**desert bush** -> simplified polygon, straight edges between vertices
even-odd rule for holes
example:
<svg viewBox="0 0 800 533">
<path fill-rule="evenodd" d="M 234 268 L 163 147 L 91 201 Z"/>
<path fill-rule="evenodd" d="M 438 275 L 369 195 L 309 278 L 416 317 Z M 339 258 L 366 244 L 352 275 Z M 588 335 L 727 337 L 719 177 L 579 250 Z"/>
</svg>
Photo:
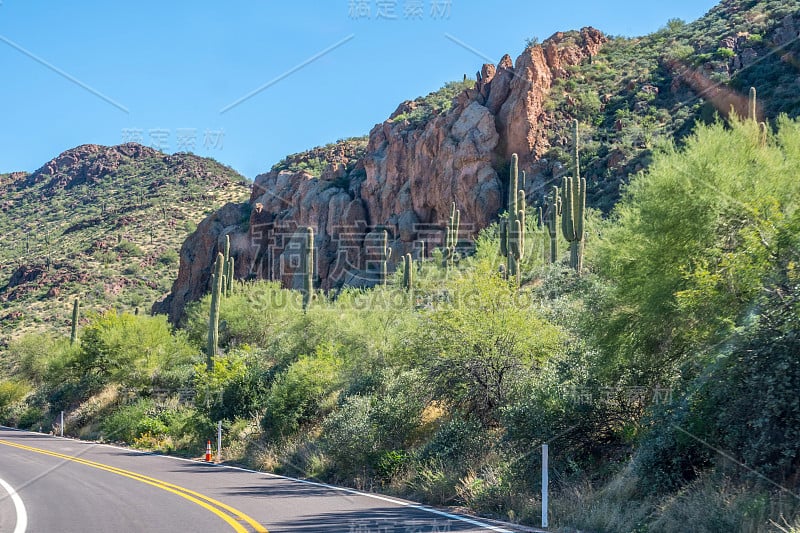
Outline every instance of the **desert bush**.
<svg viewBox="0 0 800 533">
<path fill-rule="evenodd" d="M 477 417 L 486 425 L 497 424 L 500 408 L 516 395 L 520 383 L 540 366 L 542 362 L 560 349 L 562 337 L 558 329 L 543 319 L 525 293 L 516 293 L 512 287 L 496 273 L 490 263 L 480 263 L 472 275 L 453 282 L 451 300 L 428 315 L 413 342 L 415 355 L 427 374 L 427 380 L 436 398 Z"/>
<path fill-rule="evenodd" d="M 16 403 L 22 400 L 30 391 L 30 386 L 23 382 L 15 380 L 0 380 L 0 418 L 5 418 L 8 414 L 11 407 Z"/>
<path fill-rule="evenodd" d="M 266 401 L 262 426 L 268 435 L 281 438 L 291 435 L 304 424 L 321 418 L 335 406 L 335 399 L 330 397 L 338 390 L 340 381 L 340 370 L 342 363 L 340 346 L 331 344 L 319 346 L 315 354 L 309 357 L 304 356 L 293 363 L 282 373 L 276 377 L 270 388 Z"/>
<path fill-rule="evenodd" d="M 94 390 L 111 382 L 133 387 L 146 387 L 151 385 L 155 377 L 166 370 L 191 363 L 196 354 L 186 341 L 185 335 L 180 332 L 173 332 L 164 316 L 135 316 L 128 313 L 118 314 L 111 312 L 95 316 L 82 332 L 80 350 L 70 365 L 71 371 L 88 384 L 87 389 Z"/>
<path fill-rule="evenodd" d="M 160 255 L 158 259 L 159 263 L 164 265 L 171 266 L 177 264 L 179 260 L 179 254 L 174 250 L 170 249 L 165 251 Z"/>
</svg>

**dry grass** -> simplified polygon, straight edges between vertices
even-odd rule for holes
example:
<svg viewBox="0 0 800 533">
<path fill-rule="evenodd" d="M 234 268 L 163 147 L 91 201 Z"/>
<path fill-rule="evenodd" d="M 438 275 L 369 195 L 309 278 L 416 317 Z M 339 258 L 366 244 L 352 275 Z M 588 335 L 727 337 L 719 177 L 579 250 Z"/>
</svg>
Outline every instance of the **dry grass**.
<svg viewBox="0 0 800 533">
<path fill-rule="evenodd" d="M 681 533 L 689 531 L 700 533 L 740 532 L 745 533 L 775 532 L 800 533 L 800 500 L 785 492 L 771 492 L 748 483 L 733 480 L 719 470 L 711 471 L 677 493 L 659 498 L 642 496 L 642 486 L 629 466 L 603 487 L 593 488 L 588 482 L 565 488 L 551 498 L 551 521 L 563 533 L 578 531 L 595 533 L 624 531 L 637 532 Z"/>
<path fill-rule="evenodd" d="M 605 486 L 598 488 L 593 487 L 589 482 L 583 482 L 566 487 L 551 496 L 549 514 L 550 522 L 556 526 L 559 531 L 572 531 L 576 528 L 583 531 L 602 532 L 609 531 L 644 531 L 644 527 L 654 510 L 653 505 L 638 498 L 640 490 L 637 479 L 629 466 L 617 475 Z"/>
</svg>

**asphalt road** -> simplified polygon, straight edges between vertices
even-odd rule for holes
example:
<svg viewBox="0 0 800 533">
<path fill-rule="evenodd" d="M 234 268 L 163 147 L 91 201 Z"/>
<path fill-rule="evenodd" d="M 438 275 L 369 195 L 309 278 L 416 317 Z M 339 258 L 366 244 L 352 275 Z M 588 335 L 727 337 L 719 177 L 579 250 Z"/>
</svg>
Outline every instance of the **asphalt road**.
<svg viewBox="0 0 800 533">
<path fill-rule="evenodd" d="M 398 499 L 363 493 L 241 469 L 138 452 L 132 450 L 20 431 L 0 427 L 0 478 L 7 487 L 0 483 L 0 532 L 18 533 L 19 510 L 8 492 L 8 487 L 17 492 L 27 518 L 27 532 L 182 532 L 300 532 L 397 533 L 510 531 L 473 520 L 427 509 Z"/>
</svg>

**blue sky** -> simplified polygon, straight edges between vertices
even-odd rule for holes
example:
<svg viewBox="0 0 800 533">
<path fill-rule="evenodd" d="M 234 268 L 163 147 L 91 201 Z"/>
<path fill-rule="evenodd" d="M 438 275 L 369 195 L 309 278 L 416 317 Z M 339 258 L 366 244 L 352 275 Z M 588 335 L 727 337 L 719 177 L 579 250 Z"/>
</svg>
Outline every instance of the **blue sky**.
<svg viewBox="0 0 800 533">
<path fill-rule="evenodd" d="M 0 172 L 32 171 L 68 148 L 87 143 L 111 145 L 134 139 L 173 152 L 194 147 L 193 152 L 219 160 L 252 179 L 287 154 L 346 137 L 365 134 L 394 110 L 401 101 L 423 95 L 466 74 L 471 77 L 489 57 L 494 64 L 507 52 L 515 59 L 529 37 L 546 38 L 555 32 L 591 25 L 611 35 L 642 35 L 658 29 L 670 18 L 697 19 L 717 2 L 707 0 L 643 1 L 626 0 L 541 2 L 537 1 L 399 0 L 259 0 L 226 2 L 142 0 L 135 2 L 0 0 L 0 118 Z M 469 50 L 445 35 L 468 45 Z"/>
</svg>

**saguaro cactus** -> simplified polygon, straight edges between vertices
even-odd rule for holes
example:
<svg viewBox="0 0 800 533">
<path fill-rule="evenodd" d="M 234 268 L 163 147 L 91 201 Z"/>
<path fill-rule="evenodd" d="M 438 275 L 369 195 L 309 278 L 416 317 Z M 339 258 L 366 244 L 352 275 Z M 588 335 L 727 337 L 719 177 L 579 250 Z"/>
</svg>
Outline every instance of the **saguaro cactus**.
<svg viewBox="0 0 800 533">
<path fill-rule="evenodd" d="M 454 263 L 458 238 L 460 222 L 460 210 L 457 210 L 455 202 L 452 202 L 451 207 L 451 213 L 447 227 L 445 238 L 444 261 L 445 268 L 449 269 L 454 266 Z"/>
<path fill-rule="evenodd" d="M 419 243 L 418 252 L 418 270 L 422 270 L 422 265 L 425 259 L 425 242 L 424 240 L 423 240 L 416 241 Z"/>
<path fill-rule="evenodd" d="M 584 178 L 564 177 L 561 193 L 562 211 L 562 231 L 566 240 L 570 242 L 570 266 L 580 274 L 582 269 L 584 234 L 585 201 L 586 197 L 586 182 Z"/>
<path fill-rule="evenodd" d="M 520 278 L 519 264 L 525 253 L 525 231 L 526 227 L 525 220 L 525 191 L 519 188 L 518 154 L 512 154 L 509 174 L 508 197 L 508 220 L 501 221 L 500 228 L 501 254 L 507 258 L 507 274 L 510 280 L 513 275 L 519 285 Z"/>
<path fill-rule="evenodd" d="M 77 340 L 77 327 L 79 315 L 79 300 L 77 297 L 74 301 L 72 315 L 71 333 L 70 340 L 70 344 L 74 345 Z"/>
<path fill-rule="evenodd" d="M 226 283 L 226 292 L 227 296 L 230 296 L 232 291 L 233 285 L 235 264 L 234 259 L 231 255 L 228 260 L 226 264 L 227 268 Z"/>
<path fill-rule="evenodd" d="M 392 254 L 392 248 L 388 246 L 388 232 L 384 229 L 382 232 L 381 242 L 379 250 L 380 254 L 380 282 L 382 285 L 386 285 L 388 281 L 388 262 Z"/>
<path fill-rule="evenodd" d="M 413 291 L 413 275 L 414 277 L 413 269 L 413 259 L 411 253 L 407 253 L 404 257 L 403 285 L 405 290 L 410 293 Z"/>
<path fill-rule="evenodd" d="M 561 194 L 562 210 L 562 231 L 565 238 L 570 244 L 570 265 L 579 275 L 582 270 L 586 192 L 586 180 L 580 177 L 579 152 L 579 138 L 578 121 L 575 119 L 573 131 L 573 177 L 563 177 Z"/>
<path fill-rule="evenodd" d="M 313 297 L 314 256 L 314 229 L 308 226 L 305 230 L 305 235 L 302 242 L 301 257 L 301 266 L 303 273 L 303 311 L 306 312 Z"/>
<path fill-rule="evenodd" d="M 544 215 L 544 219 L 543 223 L 547 228 L 550 239 L 550 262 L 555 263 L 558 259 L 558 236 L 559 220 L 562 214 L 562 203 L 560 194 L 557 186 L 552 186 L 551 195 L 546 201 L 547 206 Z"/>
<path fill-rule="evenodd" d="M 231 260 L 230 249 L 231 248 L 230 241 L 230 237 L 227 233 L 225 236 L 225 241 L 223 259 L 223 295 L 227 297 L 230 295 L 230 290 L 232 286 L 233 270 L 233 265 Z"/>
<path fill-rule="evenodd" d="M 211 300 L 206 360 L 207 370 L 212 372 L 214 365 L 214 358 L 217 354 L 219 339 L 219 312 L 222 294 L 223 271 L 224 263 L 224 254 L 218 253 L 215 263 L 212 277 Z"/>
</svg>

